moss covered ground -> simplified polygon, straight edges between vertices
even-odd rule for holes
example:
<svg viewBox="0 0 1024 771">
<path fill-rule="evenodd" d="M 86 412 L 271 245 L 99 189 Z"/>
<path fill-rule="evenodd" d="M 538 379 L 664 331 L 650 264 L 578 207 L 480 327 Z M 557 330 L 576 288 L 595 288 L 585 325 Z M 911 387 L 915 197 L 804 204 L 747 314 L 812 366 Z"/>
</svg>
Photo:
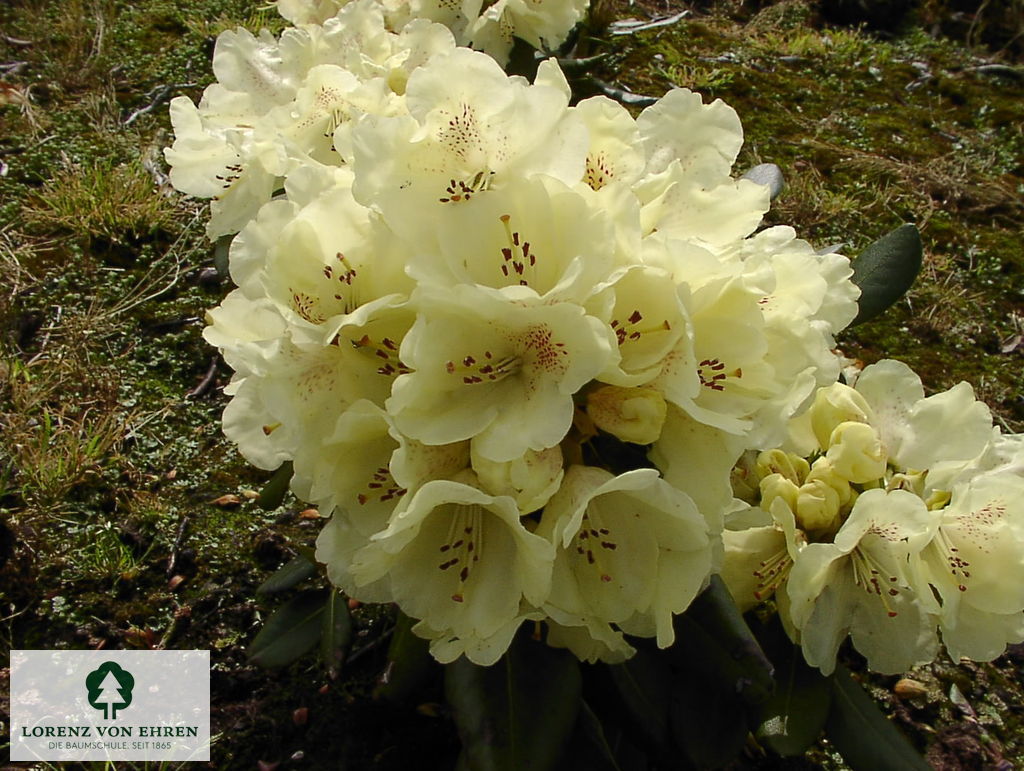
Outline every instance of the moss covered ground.
<svg viewBox="0 0 1024 771">
<path fill-rule="evenodd" d="M 355 645 L 339 678 L 330 680 L 313 654 L 284 670 L 268 672 L 246 662 L 245 648 L 278 600 L 254 595 L 261 580 L 317 535 L 319 516 L 293 499 L 268 512 L 252 500 L 267 476 L 248 467 L 219 433 L 228 370 L 201 338 L 203 313 L 230 290 L 213 268 L 213 248 L 203 237 L 204 202 L 180 197 L 169 188 L 160 149 L 170 141 L 166 100 L 181 93 L 197 99 L 211 79 L 210 58 L 216 33 L 235 24 L 281 29 L 275 12 L 249 0 L 12 0 L 0 6 L 0 414 L 0 648 L 204 648 L 213 651 L 214 768 L 450 769 L 458 742 L 437 696 L 408 706 L 373 700 L 394 618 L 387 608 L 357 608 Z M 603 56 L 594 74 L 625 88 L 657 97 L 673 86 L 686 86 L 735 106 L 744 122 L 747 140 L 737 170 L 770 161 L 782 167 L 788 185 L 769 216 L 820 246 L 841 243 L 851 255 L 904 221 L 920 226 L 926 250 L 922 277 L 904 300 L 877 320 L 842 335 L 842 351 L 867 363 L 889 356 L 907 360 L 933 391 L 967 379 L 1008 430 L 1024 430 L 1024 248 L 1024 68 L 1009 36 L 984 38 L 985 23 L 957 27 L 955 12 L 934 2 L 879 29 L 828 23 L 812 3 L 790 0 L 776 3 L 722 3 L 696 8 L 675 24 L 623 36 L 596 24 L 581 36 L 579 51 Z M 880 703 L 938 768 L 1009 768 L 1024 765 L 1022 651 L 1014 649 L 990 665 L 938 663 L 909 674 L 917 687 L 874 676 L 865 680 Z M 675 1 L 639 0 L 602 6 L 602 18 L 647 18 L 684 10 Z M 804 759 L 772 760 L 751 749 L 741 767 L 840 767 L 824 744 Z"/>
</svg>

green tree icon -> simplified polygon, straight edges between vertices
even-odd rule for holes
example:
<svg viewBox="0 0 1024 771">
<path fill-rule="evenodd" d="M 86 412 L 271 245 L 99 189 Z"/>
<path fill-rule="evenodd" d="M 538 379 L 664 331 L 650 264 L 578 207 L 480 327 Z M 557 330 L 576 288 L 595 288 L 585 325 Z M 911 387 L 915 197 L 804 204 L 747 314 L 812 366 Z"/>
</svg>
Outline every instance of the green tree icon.
<svg viewBox="0 0 1024 771">
<path fill-rule="evenodd" d="M 102 664 L 95 670 L 89 673 L 86 678 L 86 684 L 89 704 L 94 708 L 103 710 L 105 719 L 115 719 L 117 711 L 130 705 L 132 700 L 132 692 L 135 683 L 134 678 L 129 672 L 123 669 L 116 662 L 108 661 Z"/>
</svg>

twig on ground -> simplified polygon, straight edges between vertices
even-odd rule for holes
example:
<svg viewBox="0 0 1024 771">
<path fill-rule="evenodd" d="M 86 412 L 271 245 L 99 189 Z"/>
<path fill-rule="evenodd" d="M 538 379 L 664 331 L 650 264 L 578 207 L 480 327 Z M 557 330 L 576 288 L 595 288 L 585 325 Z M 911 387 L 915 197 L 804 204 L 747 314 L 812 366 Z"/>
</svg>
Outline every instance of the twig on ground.
<svg viewBox="0 0 1024 771">
<path fill-rule="evenodd" d="M 643 22 L 636 20 L 630 20 L 616 21 L 609 25 L 609 32 L 613 35 L 626 35 L 641 31 L 672 25 L 678 22 L 690 14 L 690 10 L 684 10 L 672 16 L 653 20 L 649 22 Z"/>
<path fill-rule="evenodd" d="M 166 84 L 155 87 L 144 95 L 151 98 L 150 103 L 143 107 L 136 109 L 124 120 L 123 125 L 127 126 L 143 115 L 149 114 L 166 101 L 173 91 L 191 87 L 193 87 L 197 84 L 191 83 L 183 84 Z"/>
<path fill-rule="evenodd" d="M 591 76 L 590 81 L 602 92 L 607 96 L 623 104 L 635 105 L 645 107 L 655 104 L 658 100 L 653 97 L 637 94 L 625 90 L 611 85 L 595 77 Z"/>
<path fill-rule="evenodd" d="M 172 576 L 177 566 L 177 556 L 186 530 L 190 520 L 189 516 L 183 516 L 180 522 L 172 545 L 166 573 L 167 576 Z"/>
<path fill-rule="evenodd" d="M 200 397 L 209 391 L 215 380 L 219 360 L 219 356 L 217 354 L 211 358 L 209 367 L 201 382 L 186 394 L 186 399 Z"/>
<path fill-rule="evenodd" d="M 0 34 L 0 39 L 9 45 L 20 47 L 28 47 L 34 45 L 34 41 L 15 38 L 6 34 Z"/>
</svg>

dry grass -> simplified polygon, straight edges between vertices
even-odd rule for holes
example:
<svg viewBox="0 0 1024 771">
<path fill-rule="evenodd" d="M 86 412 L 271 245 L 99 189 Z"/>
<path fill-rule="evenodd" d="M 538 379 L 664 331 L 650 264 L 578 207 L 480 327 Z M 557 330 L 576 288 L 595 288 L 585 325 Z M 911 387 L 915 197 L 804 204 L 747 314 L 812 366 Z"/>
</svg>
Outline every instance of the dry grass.
<svg viewBox="0 0 1024 771">
<path fill-rule="evenodd" d="M 101 238 L 116 243 L 172 227 L 176 212 L 168 200 L 154 193 L 154 180 L 139 161 L 118 165 L 102 162 L 78 167 L 68 163 L 60 175 L 48 181 L 25 212 L 26 221 L 35 228 L 45 232 L 63 231 L 82 238 Z"/>
<path fill-rule="evenodd" d="M 79 358 L 70 350 L 62 350 L 62 358 L 38 360 L 32 364 L 25 364 L 13 356 L 0 361 L 0 423 L 6 441 L 0 449 L 0 477 L 6 490 L 17 488 L 25 503 L 25 512 L 37 514 L 59 510 L 72 490 L 110 462 L 122 439 L 127 420 L 117 405 L 118 385 L 113 369 L 95 369 L 87 359 Z"/>
</svg>

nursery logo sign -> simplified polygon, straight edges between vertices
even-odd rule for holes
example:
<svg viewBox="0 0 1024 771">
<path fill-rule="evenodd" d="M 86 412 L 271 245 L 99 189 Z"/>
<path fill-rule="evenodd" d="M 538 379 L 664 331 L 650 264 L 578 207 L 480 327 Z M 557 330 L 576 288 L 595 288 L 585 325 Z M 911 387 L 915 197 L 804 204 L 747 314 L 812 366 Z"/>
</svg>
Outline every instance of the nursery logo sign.
<svg viewBox="0 0 1024 771">
<path fill-rule="evenodd" d="M 106 760 L 209 761 L 209 651 L 15 651 L 11 651 L 11 761 L 81 761 Z"/>
<path fill-rule="evenodd" d="M 112 719 L 117 717 L 117 710 L 127 707 L 131 704 L 134 685 L 134 677 L 127 671 L 118 666 L 115 662 L 107 661 L 87 676 L 85 680 L 89 695 L 89 704 L 104 713 L 104 718 Z"/>
</svg>

